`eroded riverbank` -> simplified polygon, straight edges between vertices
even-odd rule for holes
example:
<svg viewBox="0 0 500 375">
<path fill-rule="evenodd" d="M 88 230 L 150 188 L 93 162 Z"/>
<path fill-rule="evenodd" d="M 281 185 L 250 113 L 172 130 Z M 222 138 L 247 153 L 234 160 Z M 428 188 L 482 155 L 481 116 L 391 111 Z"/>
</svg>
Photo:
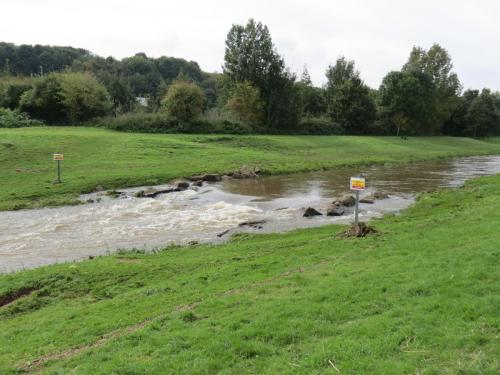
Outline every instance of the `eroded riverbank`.
<svg viewBox="0 0 500 375">
<path fill-rule="evenodd" d="M 191 242 L 221 242 L 237 231 L 273 232 L 338 223 L 348 223 L 353 219 L 350 211 L 339 217 L 319 216 L 312 218 L 302 218 L 304 207 L 313 206 L 324 212 L 334 198 L 346 194 L 349 175 L 362 175 L 367 178 L 369 189 L 366 194 L 381 190 L 389 194 L 389 199 L 378 200 L 373 204 L 361 204 L 361 220 L 379 217 L 388 212 L 397 212 L 409 206 L 420 192 L 461 185 L 465 180 L 478 176 L 500 173 L 500 156 L 481 156 L 442 161 L 425 162 L 388 166 L 342 168 L 321 172 L 302 173 L 241 180 L 230 180 L 162 195 L 152 198 L 135 198 L 134 194 L 142 188 L 122 190 L 125 194 L 120 198 L 111 198 L 102 193 L 81 197 L 87 199 L 101 198 L 100 202 L 86 205 L 0 213 L 0 272 L 6 272 L 53 263 L 84 259 L 90 256 L 103 255 L 117 250 L 137 248 L 149 250 L 164 247 L 170 244 L 187 244 Z M 257 227 L 239 226 L 243 221 L 266 221 Z"/>
</svg>

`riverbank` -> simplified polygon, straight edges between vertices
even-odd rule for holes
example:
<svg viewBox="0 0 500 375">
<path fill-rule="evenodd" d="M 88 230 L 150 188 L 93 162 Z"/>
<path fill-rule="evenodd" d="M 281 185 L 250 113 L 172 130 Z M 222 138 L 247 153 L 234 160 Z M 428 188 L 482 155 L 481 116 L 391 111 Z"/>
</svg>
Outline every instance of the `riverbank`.
<svg viewBox="0 0 500 375">
<path fill-rule="evenodd" d="M 92 192 L 98 187 L 108 189 L 165 183 L 173 179 L 207 172 L 226 173 L 236 170 L 243 165 L 258 167 L 266 174 L 274 174 L 326 169 L 346 165 L 393 163 L 459 156 L 495 154 L 500 153 L 500 137 L 481 140 L 447 137 L 417 137 L 404 140 L 393 137 L 317 136 L 243 136 L 136 134 L 115 132 L 101 129 L 68 127 L 44 127 L 40 128 L 0 129 L 0 210 L 43 207 L 78 203 L 78 194 Z M 53 152 L 62 152 L 65 156 L 62 166 L 62 184 L 54 184 L 55 174 L 55 165 L 52 159 Z"/>
<path fill-rule="evenodd" d="M 498 319 L 500 287 L 498 279 L 500 188 L 500 176 L 471 180 L 462 188 L 423 195 L 415 205 L 399 216 L 387 216 L 372 223 L 379 234 L 361 239 L 342 239 L 336 237 L 345 227 L 333 226 L 267 235 L 239 235 L 226 245 L 171 248 L 156 254 L 126 253 L 70 264 L 57 265 L 0 277 L 0 343 L 0 372 L 14 374 L 20 371 L 48 373 L 111 373 L 119 368 L 122 373 L 188 373 L 337 374 L 473 373 L 494 374 L 499 370 Z"/>
</svg>

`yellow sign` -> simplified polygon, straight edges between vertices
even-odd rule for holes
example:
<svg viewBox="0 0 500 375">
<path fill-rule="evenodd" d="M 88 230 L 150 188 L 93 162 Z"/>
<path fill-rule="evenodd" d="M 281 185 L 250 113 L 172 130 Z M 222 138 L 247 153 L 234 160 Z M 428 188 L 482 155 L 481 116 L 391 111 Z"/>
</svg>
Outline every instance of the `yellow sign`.
<svg viewBox="0 0 500 375">
<path fill-rule="evenodd" d="M 60 161 L 64 160 L 64 154 L 58 153 L 54 154 L 53 155 L 53 160 L 56 161 Z"/>
<path fill-rule="evenodd" d="M 357 191 L 365 190 L 365 186 L 366 186 L 365 182 L 365 178 L 357 177 L 351 177 L 350 180 L 350 189 L 353 190 L 359 190 Z"/>
</svg>

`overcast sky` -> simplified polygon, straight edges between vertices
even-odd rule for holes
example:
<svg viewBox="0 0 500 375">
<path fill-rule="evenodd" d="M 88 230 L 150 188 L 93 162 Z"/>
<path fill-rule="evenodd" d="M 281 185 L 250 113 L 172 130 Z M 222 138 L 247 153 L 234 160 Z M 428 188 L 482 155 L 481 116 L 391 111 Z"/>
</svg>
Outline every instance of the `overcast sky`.
<svg viewBox="0 0 500 375">
<path fill-rule="evenodd" d="M 163 55 L 181 57 L 198 62 L 204 71 L 222 71 L 225 36 L 233 23 L 244 23 L 251 17 L 269 26 L 276 47 L 292 71 L 300 73 L 305 64 L 317 86 L 324 83 L 324 69 L 341 55 L 354 60 L 364 79 L 370 86 L 377 88 L 387 71 L 400 69 L 406 60 L 413 45 L 418 45 L 428 49 L 436 41 L 449 51 L 460 79 L 465 88 L 489 87 L 500 91 L 500 0 L 350 0 L 216 0 L 88 0 L 82 1 L 60 0 L 0 0 L 0 41 L 29 44 L 67 45 L 85 48 L 99 55 L 120 58 L 142 52 L 154 57 Z"/>
</svg>

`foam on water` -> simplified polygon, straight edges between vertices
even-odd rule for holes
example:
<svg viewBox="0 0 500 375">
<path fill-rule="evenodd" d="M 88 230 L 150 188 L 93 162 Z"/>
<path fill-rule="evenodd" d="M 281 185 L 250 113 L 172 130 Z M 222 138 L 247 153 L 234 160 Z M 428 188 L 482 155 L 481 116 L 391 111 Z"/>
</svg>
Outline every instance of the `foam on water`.
<svg viewBox="0 0 500 375">
<path fill-rule="evenodd" d="M 121 249 L 141 249 L 150 250 L 164 247 L 170 244 L 186 244 L 191 241 L 204 242 L 216 242 L 224 240 L 234 231 L 273 232 L 337 223 L 350 223 L 353 219 L 352 210 L 340 217 L 319 216 L 312 218 L 302 218 L 303 208 L 309 206 L 325 210 L 334 198 L 346 192 L 346 181 L 352 170 L 338 170 L 333 171 L 228 182 L 184 191 L 160 195 L 155 198 L 134 198 L 134 192 L 142 188 L 124 190 L 125 198 L 111 199 L 101 192 L 82 197 L 83 200 L 101 198 L 102 202 L 75 206 L 6 212 L 0 212 L 0 273 L 59 262 L 71 261 L 108 253 Z M 458 160 L 438 163 L 424 163 L 393 167 L 367 167 L 354 173 L 365 175 L 372 189 L 381 189 L 391 193 L 390 198 L 360 205 L 360 219 L 364 220 L 379 217 L 388 212 L 398 212 L 414 202 L 414 193 L 438 188 L 444 186 L 458 186 L 468 178 L 500 172 L 500 157 L 463 158 Z M 250 227 L 239 228 L 238 224 L 255 220 L 267 220 L 260 230 Z M 220 238 L 216 235 L 231 229 L 229 234 Z"/>
</svg>

